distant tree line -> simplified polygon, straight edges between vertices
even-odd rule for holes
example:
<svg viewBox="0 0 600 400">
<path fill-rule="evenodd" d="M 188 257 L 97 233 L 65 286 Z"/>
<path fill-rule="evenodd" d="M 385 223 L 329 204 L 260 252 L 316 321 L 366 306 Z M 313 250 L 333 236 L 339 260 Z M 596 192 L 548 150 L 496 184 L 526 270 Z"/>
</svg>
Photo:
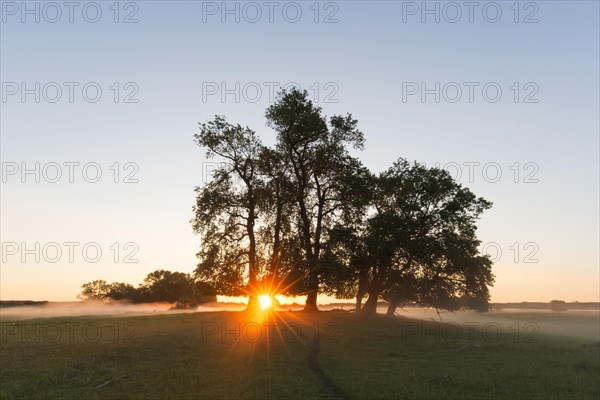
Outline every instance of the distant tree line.
<svg viewBox="0 0 600 400">
<path fill-rule="evenodd" d="M 0 308 L 5 307 L 11 307 L 32 306 L 43 306 L 49 304 L 49 302 L 47 301 L 41 301 L 21 300 L 0 300 Z"/>
<path fill-rule="evenodd" d="M 565 301 L 561 300 L 552 300 L 550 303 L 550 308 L 551 310 L 556 312 L 567 311 L 568 309 L 567 303 Z"/>
<path fill-rule="evenodd" d="M 176 303 L 176 307 L 183 308 L 194 307 L 203 303 L 216 301 L 216 291 L 210 284 L 197 280 L 189 274 L 164 270 L 157 270 L 148 274 L 142 283 L 137 288 L 130 284 L 119 282 L 108 283 L 103 280 L 97 280 L 83 284 L 81 293 L 78 297 L 82 300 L 105 300 L 124 301 L 132 303 L 139 303 L 162 302 Z"/>
<path fill-rule="evenodd" d="M 212 285 L 220 295 L 249 295 L 249 307 L 255 306 L 259 294 L 307 295 L 305 310 L 316 310 L 318 292 L 342 298 L 356 298 L 356 310 L 369 314 L 375 313 L 378 301 L 383 300 L 389 304 L 388 313 L 393 314 L 398 307 L 408 303 L 453 310 L 464 308 L 482 310 L 489 309 L 489 286 L 493 284 L 492 261 L 478 252 L 479 241 L 476 236 L 476 222 L 483 211 L 491 207 L 490 203 L 454 181 L 447 171 L 400 159 L 382 173 L 372 173 L 350 151 L 364 148 L 364 135 L 350 114 L 327 117 L 309 100 L 307 91 L 282 91 L 266 112 L 267 125 L 276 132 L 276 143 L 271 147 L 264 145 L 254 129 L 229 123 L 222 115 L 200 125 L 194 141 L 206 151 L 206 157 L 218 160 L 212 178 L 196 189 L 195 215 L 191 222 L 194 230 L 201 238 L 195 277 Z"/>
</svg>

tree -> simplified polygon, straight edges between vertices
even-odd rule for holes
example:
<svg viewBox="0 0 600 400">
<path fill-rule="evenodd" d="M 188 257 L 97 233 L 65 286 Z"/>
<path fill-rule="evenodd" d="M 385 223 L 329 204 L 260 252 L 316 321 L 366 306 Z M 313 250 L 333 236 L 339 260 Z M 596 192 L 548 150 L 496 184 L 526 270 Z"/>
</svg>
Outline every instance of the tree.
<svg viewBox="0 0 600 400">
<path fill-rule="evenodd" d="M 351 115 L 327 117 L 309 100 L 307 91 L 293 90 L 280 92 L 276 101 L 266 111 L 267 125 L 276 131 L 275 148 L 265 147 L 252 129 L 230 124 L 222 116 L 200 126 L 200 133 L 195 135 L 197 144 L 207 149 L 207 157 L 217 157 L 222 161 L 214 172 L 214 179 L 196 190 L 195 217 L 192 221 L 194 231 L 202 236 L 195 276 L 213 285 L 221 295 L 250 295 L 249 307 L 256 306 L 258 294 L 307 294 L 305 310 L 316 310 L 318 293 L 323 291 L 341 297 L 356 296 L 357 310 L 375 314 L 379 298 L 389 301 L 388 313 L 393 315 L 397 307 L 408 302 L 449 309 L 468 308 L 484 310 L 489 306 L 489 287 L 493 282 L 490 259 L 479 255 L 475 224 L 481 213 L 492 205 L 454 181 L 446 171 L 399 159 L 388 171 L 373 175 L 350 153 L 349 146 L 362 150 L 365 138 Z"/>
<path fill-rule="evenodd" d="M 413 296 L 412 303 L 452 310 L 467 308 L 485 311 L 489 309 L 489 286 L 493 284 L 492 263 L 488 256 L 480 256 L 478 249 L 480 242 L 476 236 L 476 223 L 482 213 L 493 205 L 488 201 L 476 196 L 468 189 L 455 182 L 447 171 L 437 168 L 428 168 L 416 163 L 411 165 L 404 160 L 399 160 L 382 178 L 387 181 L 392 195 L 392 211 L 398 216 L 404 233 L 399 248 L 403 254 L 400 269 L 392 268 L 388 284 L 384 286 L 383 297 L 390 302 L 388 313 L 392 315 L 398 305 L 407 302 L 402 290 Z"/>
<path fill-rule="evenodd" d="M 189 274 L 164 270 L 156 270 L 146 276 L 143 283 L 136 288 L 130 284 L 118 282 L 108 284 L 103 280 L 98 280 L 82 285 L 82 292 L 78 297 L 83 300 L 123 301 L 133 303 L 163 302 L 176 303 L 180 307 L 194 307 L 202 303 L 216 301 L 216 290 L 206 282 L 193 279 Z"/>
<path fill-rule="evenodd" d="M 157 302 L 169 302 L 171 303 L 181 301 L 181 302 L 192 303 L 193 295 L 193 281 L 188 274 L 180 272 L 173 272 L 166 270 L 157 270 L 148 274 L 144 280 L 143 284 L 140 286 L 140 290 L 145 293 L 146 301 Z"/>
<path fill-rule="evenodd" d="M 206 156 L 210 158 L 219 157 L 222 161 L 214 172 L 214 179 L 201 188 L 196 187 L 197 197 L 195 210 L 195 217 L 192 221 L 194 231 L 202 235 L 202 244 L 199 254 L 200 261 L 196 274 L 212 282 L 222 294 L 249 294 L 249 307 L 255 307 L 258 303 L 257 277 L 259 265 L 255 227 L 257 220 L 257 190 L 259 185 L 258 160 L 262 145 L 255 132 L 248 128 L 230 124 L 221 116 L 216 116 L 214 121 L 200 125 L 200 132 L 194 136 L 198 145 L 207 149 Z"/>
<path fill-rule="evenodd" d="M 566 302 L 562 300 L 552 300 L 550 303 L 550 308 L 552 311 L 559 312 L 567 311 L 568 309 Z"/>
<path fill-rule="evenodd" d="M 209 284 L 205 282 L 196 280 L 197 281 L 192 281 L 193 303 L 194 305 L 212 302 L 217 302 L 217 293 L 215 289 Z"/>
<path fill-rule="evenodd" d="M 82 290 L 80 294 L 77 297 L 82 300 L 103 300 L 107 298 L 110 291 L 110 287 L 105 280 L 96 280 L 91 282 L 85 283 L 81 286 Z"/>
<path fill-rule="evenodd" d="M 122 283 L 118 282 L 114 282 L 109 285 L 109 288 L 107 297 L 113 300 L 125 300 L 133 302 L 139 302 L 140 298 L 138 289 L 130 284 Z"/>
<path fill-rule="evenodd" d="M 321 250 L 327 239 L 328 231 L 332 226 L 336 213 L 340 210 L 344 200 L 341 196 L 343 192 L 343 176 L 349 165 L 357 164 L 349 154 L 346 145 L 352 145 L 356 148 L 362 149 L 364 142 L 363 134 L 357 128 L 357 121 L 350 116 L 333 116 L 328 123 L 320 108 L 315 106 L 308 98 L 308 92 L 296 89 L 280 92 L 276 102 L 268 108 L 266 114 L 268 125 L 277 132 L 277 142 L 276 149 L 282 156 L 293 185 L 293 191 L 298 213 L 296 221 L 300 243 L 304 252 L 303 257 L 304 262 L 299 262 L 298 267 L 305 268 L 304 284 L 307 296 L 305 310 L 313 310 L 317 309 L 317 295 L 319 290 L 320 276 L 323 271 L 321 263 Z"/>
<path fill-rule="evenodd" d="M 391 168 L 374 179 L 370 199 L 361 205 L 361 210 L 353 223 L 337 227 L 330 247 L 331 257 L 338 261 L 349 280 L 340 287 L 347 295 L 351 291 L 357 296 L 357 310 L 365 293 L 369 295 L 362 311 L 367 314 L 375 314 L 379 298 L 389 301 L 388 314 L 392 315 L 398 306 L 408 302 L 448 309 L 468 308 L 487 309 L 489 302 L 488 286 L 493 282 L 490 258 L 478 255 L 475 223 L 481 213 L 492 205 L 454 181 L 446 171 L 417 164 L 411 164 L 401 158 Z"/>
<path fill-rule="evenodd" d="M 261 184 L 258 193 L 258 206 L 261 217 L 258 232 L 260 244 L 263 248 L 261 253 L 269 255 L 265 261 L 264 273 L 259 286 L 271 294 L 291 294 L 297 291 L 297 279 L 293 279 L 296 266 L 294 259 L 298 259 L 294 250 L 297 246 L 293 229 L 293 220 L 296 213 L 293 192 L 294 188 L 289 172 L 285 166 L 285 161 L 281 154 L 273 149 L 264 147 L 259 158 L 259 169 L 262 175 Z"/>
</svg>

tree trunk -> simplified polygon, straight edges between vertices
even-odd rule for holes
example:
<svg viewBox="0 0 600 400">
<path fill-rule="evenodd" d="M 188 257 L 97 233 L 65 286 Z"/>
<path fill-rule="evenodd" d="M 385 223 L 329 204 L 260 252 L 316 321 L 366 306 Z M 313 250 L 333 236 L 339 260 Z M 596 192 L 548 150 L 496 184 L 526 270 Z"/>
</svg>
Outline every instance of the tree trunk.
<svg viewBox="0 0 600 400">
<path fill-rule="evenodd" d="M 249 298 L 246 309 L 248 311 L 253 311 L 257 310 L 260 306 L 257 294 L 252 292 L 253 293 L 249 294 Z"/>
<path fill-rule="evenodd" d="M 246 228 L 249 242 L 248 257 L 248 279 L 247 290 L 249 297 L 247 309 L 257 308 L 259 306 L 258 301 L 257 273 L 256 250 L 256 241 L 254 229 L 256 216 L 255 211 L 255 203 L 254 192 L 251 184 L 247 183 L 248 191 L 247 197 L 248 203 L 248 215 L 246 223 Z"/>
<path fill-rule="evenodd" d="M 378 297 L 379 297 L 377 292 L 369 292 L 369 296 L 362 310 L 363 313 L 367 315 L 375 315 L 377 311 L 377 303 Z"/>
<path fill-rule="evenodd" d="M 360 312 L 362 305 L 362 301 L 364 294 L 363 292 L 359 290 L 356 297 L 356 302 L 355 311 L 356 313 Z"/>
<path fill-rule="evenodd" d="M 399 305 L 399 303 L 397 300 L 393 299 L 391 300 L 390 300 L 388 308 L 386 314 L 388 316 L 394 316 L 396 310 Z"/>
<path fill-rule="evenodd" d="M 317 311 L 317 300 L 319 285 L 319 279 L 317 271 L 313 268 L 309 273 L 308 280 L 308 284 L 307 297 L 305 305 L 305 311 Z"/>
<path fill-rule="evenodd" d="M 279 258 L 281 242 L 281 231 L 283 216 L 283 202 L 278 200 L 277 204 L 276 209 L 276 219 L 274 228 L 273 250 L 270 268 L 270 273 L 274 280 L 277 274 L 277 269 L 279 265 Z M 281 195 L 278 188 L 277 193 L 278 199 Z"/>
<path fill-rule="evenodd" d="M 304 311 L 318 311 L 317 304 L 317 292 L 316 290 L 312 290 L 308 292 L 308 293 L 304 309 Z"/>
<path fill-rule="evenodd" d="M 362 305 L 362 301 L 366 293 L 366 279 L 365 274 L 361 272 L 359 275 L 358 288 L 356 299 L 356 305 L 355 312 L 358 313 L 361 311 Z"/>
</svg>

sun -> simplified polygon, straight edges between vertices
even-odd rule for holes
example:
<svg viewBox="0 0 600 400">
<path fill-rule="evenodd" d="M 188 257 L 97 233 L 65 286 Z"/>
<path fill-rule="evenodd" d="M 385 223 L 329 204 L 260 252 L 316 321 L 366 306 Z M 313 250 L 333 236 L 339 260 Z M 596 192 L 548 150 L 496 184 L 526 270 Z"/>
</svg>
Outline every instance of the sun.
<svg viewBox="0 0 600 400">
<path fill-rule="evenodd" d="M 272 301 L 270 296 L 268 295 L 259 295 L 258 298 L 259 303 L 261 310 L 265 310 L 270 307 L 272 306 Z"/>
</svg>

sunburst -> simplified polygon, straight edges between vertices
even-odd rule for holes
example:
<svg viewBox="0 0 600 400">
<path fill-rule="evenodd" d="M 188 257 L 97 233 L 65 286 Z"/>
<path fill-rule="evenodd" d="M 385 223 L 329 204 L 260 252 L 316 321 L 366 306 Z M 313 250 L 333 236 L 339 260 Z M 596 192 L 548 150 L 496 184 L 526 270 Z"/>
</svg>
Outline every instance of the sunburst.
<svg viewBox="0 0 600 400">
<path fill-rule="evenodd" d="M 267 294 L 263 294 L 258 296 L 258 300 L 261 310 L 265 310 L 271 307 L 272 307 L 272 301 L 271 297 Z"/>
</svg>

